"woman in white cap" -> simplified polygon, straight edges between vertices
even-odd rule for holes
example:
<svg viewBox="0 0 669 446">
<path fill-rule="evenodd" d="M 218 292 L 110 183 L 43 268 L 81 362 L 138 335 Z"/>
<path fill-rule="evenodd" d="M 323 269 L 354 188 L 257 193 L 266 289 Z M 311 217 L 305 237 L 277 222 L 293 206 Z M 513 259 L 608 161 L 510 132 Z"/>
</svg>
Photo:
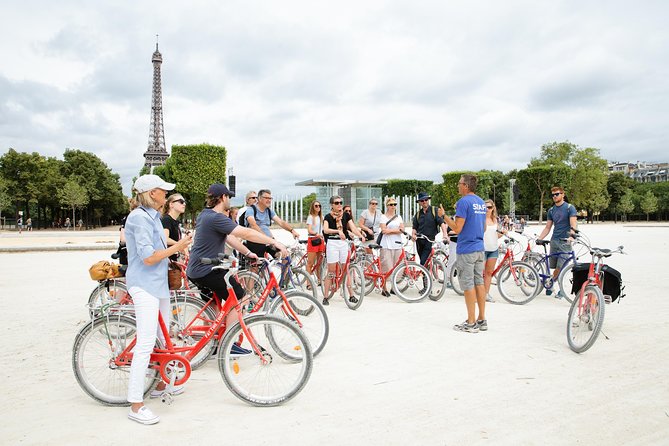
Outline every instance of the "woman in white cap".
<svg viewBox="0 0 669 446">
<path fill-rule="evenodd" d="M 166 201 L 168 191 L 173 190 L 176 185 L 166 182 L 156 175 L 143 175 L 138 178 L 133 187 L 139 206 L 128 215 L 125 225 L 125 234 L 128 256 L 128 267 L 126 273 L 126 280 L 129 293 L 133 299 L 137 328 L 137 341 L 129 374 L 128 397 L 131 406 L 128 416 L 131 420 L 144 424 L 155 424 L 160 420 L 143 402 L 143 389 L 150 356 L 158 336 L 162 337 L 158 327 L 158 312 L 160 311 L 167 322 L 170 318 L 170 295 L 167 281 L 168 257 L 187 248 L 191 241 L 191 236 L 186 236 L 167 248 L 159 211 Z M 150 394 L 152 398 L 161 397 L 167 386 L 162 380 Z M 171 389 L 173 396 L 182 393 L 183 387 Z"/>
</svg>

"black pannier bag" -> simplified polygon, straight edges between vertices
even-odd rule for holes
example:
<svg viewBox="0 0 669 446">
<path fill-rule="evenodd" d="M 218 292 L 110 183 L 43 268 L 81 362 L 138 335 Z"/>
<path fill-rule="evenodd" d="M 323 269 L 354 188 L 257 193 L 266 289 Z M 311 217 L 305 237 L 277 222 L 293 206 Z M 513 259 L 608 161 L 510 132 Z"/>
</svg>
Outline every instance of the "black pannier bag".
<svg viewBox="0 0 669 446">
<path fill-rule="evenodd" d="M 611 302 L 616 301 L 617 299 L 625 296 L 622 281 L 621 273 L 608 265 L 604 265 L 602 269 L 603 277 L 603 294 L 611 296 Z M 572 269 L 572 294 L 578 295 L 583 284 L 587 280 L 590 264 L 586 263 L 577 263 Z"/>
</svg>

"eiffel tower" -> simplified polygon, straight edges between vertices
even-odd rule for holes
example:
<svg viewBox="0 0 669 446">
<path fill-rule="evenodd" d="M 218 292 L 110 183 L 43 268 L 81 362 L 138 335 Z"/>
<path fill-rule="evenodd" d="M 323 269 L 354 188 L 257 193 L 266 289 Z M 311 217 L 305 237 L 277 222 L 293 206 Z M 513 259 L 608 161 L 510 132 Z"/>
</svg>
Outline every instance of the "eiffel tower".
<svg viewBox="0 0 669 446">
<path fill-rule="evenodd" d="M 168 156 L 165 143 L 163 119 L 162 102 L 161 72 L 162 56 L 158 49 L 158 42 L 156 42 L 156 51 L 152 54 L 153 72 L 153 77 L 152 100 L 150 126 L 149 138 L 147 151 L 144 153 L 145 161 L 145 167 L 151 170 L 152 167 L 157 166 L 164 165 Z"/>
</svg>

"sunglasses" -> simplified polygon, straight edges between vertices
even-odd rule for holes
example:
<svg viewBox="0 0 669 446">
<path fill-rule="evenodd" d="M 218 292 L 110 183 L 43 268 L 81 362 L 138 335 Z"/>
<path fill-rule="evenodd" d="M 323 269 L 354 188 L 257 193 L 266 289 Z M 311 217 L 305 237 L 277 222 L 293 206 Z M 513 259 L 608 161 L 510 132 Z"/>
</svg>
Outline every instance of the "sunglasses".
<svg viewBox="0 0 669 446">
<path fill-rule="evenodd" d="M 319 204 L 315 204 L 314 207 L 316 207 L 320 208 L 322 206 Z"/>
<path fill-rule="evenodd" d="M 343 201 L 334 201 L 333 204 L 335 205 L 339 205 L 343 204 Z"/>
<path fill-rule="evenodd" d="M 427 199 L 420 199 L 422 200 L 417 200 L 422 203 L 423 202 L 425 202 L 429 200 Z"/>
<path fill-rule="evenodd" d="M 397 203 L 388 203 L 388 206 L 397 206 Z"/>
<path fill-rule="evenodd" d="M 552 193 L 551 195 L 552 197 L 556 197 L 561 195 L 561 192 L 555 192 L 557 193 Z"/>
<path fill-rule="evenodd" d="M 491 209 L 494 207 L 490 206 L 486 206 L 487 209 Z"/>
<path fill-rule="evenodd" d="M 378 205 L 378 203 L 377 202 L 374 202 L 370 203 L 370 205 Z"/>
<path fill-rule="evenodd" d="M 257 196 L 253 196 L 248 198 L 249 199 L 254 199 L 255 200 L 259 198 Z"/>
<path fill-rule="evenodd" d="M 186 204 L 186 201 L 183 199 L 178 199 L 176 200 L 173 201 L 176 202 L 183 204 Z"/>
</svg>

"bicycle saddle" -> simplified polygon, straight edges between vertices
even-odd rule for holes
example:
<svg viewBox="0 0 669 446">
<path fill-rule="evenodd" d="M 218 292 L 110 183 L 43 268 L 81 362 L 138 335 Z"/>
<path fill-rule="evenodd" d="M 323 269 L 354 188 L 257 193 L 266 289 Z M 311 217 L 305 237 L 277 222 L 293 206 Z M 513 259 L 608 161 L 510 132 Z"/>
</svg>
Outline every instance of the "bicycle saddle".
<svg viewBox="0 0 669 446">
<path fill-rule="evenodd" d="M 603 257 L 609 257 L 612 255 L 612 251 L 609 249 L 602 249 L 594 247 L 590 250 L 591 255 L 599 255 Z"/>
<path fill-rule="evenodd" d="M 367 248 L 376 249 L 380 249 L 381 247 L 381 246 L 375 243 L 370 243 L 366 245 Z"/>
<path fill-rule="evenodd" d="M 550 240 L 538 239 L 536 241 L 537 246 L 538 245 L 543 246 L 548 245 L 550 244 Z"/>
</svg>

